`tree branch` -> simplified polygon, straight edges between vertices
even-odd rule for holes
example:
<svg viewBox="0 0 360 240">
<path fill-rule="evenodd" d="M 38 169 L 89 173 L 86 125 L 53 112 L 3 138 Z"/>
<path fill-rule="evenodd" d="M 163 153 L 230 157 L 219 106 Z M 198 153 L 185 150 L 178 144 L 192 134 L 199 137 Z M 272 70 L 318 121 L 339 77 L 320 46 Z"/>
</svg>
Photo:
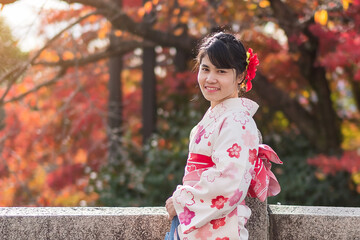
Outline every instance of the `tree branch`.
<svg viewBox="0 0 360 240">
<path fill-rule="evenodd" d="M 64 0 L 65 2 L 72 3 L 81 3 L 81 4 L 95 7 L 102 12 L 104 17 L 105 17 L 112 23 L 114 28 L 117 29 L 129 32 L 142 38 L 153 42 L 162 46 L 169 47 L 174 47 L 182 49 L 191 53 L 198 40 L 188 35 L 176 36 L 168 32 L 156 30 L 151 27 L 145 22 L 138 23 L 134 21 L 116 5 L 112 4 L 108 1 L 101 3 L 103 1 L 91 0 Z"/>
<path fill-rule="evenodd" d="M 143 47 L 146 46 L 152 46 L 154 45 L 148 42 L 126 41 L 122 41 L 114 48 L 108 48 L 105 50 L 101 52 L 95 53 L 86 57 L 82 58 L 78 58 L 70 60 L 60 60 L 56 62 L 39 61 L 34 63 L 33 65 L 42 65 L 50 67 L 56 67 L 60 66 L 66 68 L 73 66 L 81 66 L 104 59 L 110 57 L 118 55 L 122 55 L 127 53 L 137 48 Z"/>
<path fill-rule="evenodd" d="M 62 68 L 54 78 L 50 80 L 40 84 L 36 86 L 30 90 L 26 92 L 21 94 L 22 95 L 17 96 L 3 102 L 4 106 L 7 102 L 8 103 L 21 100 L 23 98 L 31 93 L 35 92 L 41 88 L 44 87 L 51 85 L 57 82 L 66 72 L 66 68 Z"/>
<path fill-rule="evenodd" d="M 300 131 L 306 135 L 310 141 L 318 138 L 316 137 L 317 133 L 313 130 L 317 128 L 311 115 L 300 105 L 296 99 L 292 99 L 287 93 L 281 90 L 267 80 L 265 76 L 258 71 L 255 78 L 253 82 L 253 86 L 255 91 L 263 100 L 267 104 L 274 109 L 283 111 L 286 116 L 290 121 L 295 123 L 298 127 Z"/>
<path fill-rule="evenodd" d="M 88 14 L 82 17 L 81 17 L 54 36 L 49 40 L 47 41 L 45 45 L 32 56 L 29 60 L 24 63 L 17 66 L 13 69 L 6 73 L 2 76 L 0 78 L 0 83 L 4 82 L 8 78 L 8 82 L 7 87 L 0 100 L 0 104 L 2 103 L 13 84 L 27 69 L 30 65 L 33 65 L 34 61 L 40 56 L 41 52 L 45 50 L 47 48 L 58 38 L 66 31 L 85 19 L 93 15 L 95 15 L 100 13 L 100 11 L 96 11 Z"/>
</svg>

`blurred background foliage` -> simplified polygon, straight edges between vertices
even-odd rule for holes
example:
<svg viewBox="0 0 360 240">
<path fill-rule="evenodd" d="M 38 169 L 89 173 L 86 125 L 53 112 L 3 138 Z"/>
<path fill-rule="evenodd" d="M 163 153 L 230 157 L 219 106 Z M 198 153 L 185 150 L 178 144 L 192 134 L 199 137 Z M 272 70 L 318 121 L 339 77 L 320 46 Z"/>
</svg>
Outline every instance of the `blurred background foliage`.
<svg viewBox="0 0 360 240">
<path fill-rule="evenodd" d="M 278 154 L 285 165 L 271 167 L 282 187 L 281 194 L 268 199 L 269 203 L 308 205 L 359 206 L 360 198 L 360 23 L 360 0 L 317 1 L 301 0 L 297 1 L 263 0 L 234 1 L 228 0 L 176 0 L 128 1 L 58 0 L 69 5 L 63 9 L 43 9 L 37 17 L 42 23 L 37 35 L 45 40 L 45 44 L 25 53 L 21 51 L 4 22 L 0 20 L 0 118 L 1 122 L 0 143 L 0 206 L 162 206 L 182 179 L 188 153 L 188 139 L 190 131 L 202 117 L 209 105 L 202 97 L 197 85 L 193 59 L 196 47 L 202 37 L 219 29 L 235 31 L 243 42 L 257 52 L 261 63 L 251 92 L 244 96 L 255 100 L 261 107 L 254 117 L 263 136 L 263 142 L 270 145 Z M 12 4 L 21 4 L 23 0 L 9 2 L 0 0 L 4 10 Z"/>
</svg>

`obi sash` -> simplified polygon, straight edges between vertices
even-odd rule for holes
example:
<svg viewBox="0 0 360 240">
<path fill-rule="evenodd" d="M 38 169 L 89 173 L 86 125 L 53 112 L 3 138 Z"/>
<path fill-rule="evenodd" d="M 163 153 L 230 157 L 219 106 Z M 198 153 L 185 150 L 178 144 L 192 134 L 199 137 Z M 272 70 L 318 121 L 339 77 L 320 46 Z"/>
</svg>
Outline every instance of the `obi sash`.
<svg viewBox="0 0 360 240">
<path fill-rule="evenodd" d="M 264 144 L 260 144 L 259 147 L 258 156 L 255 162 L 254 170 L 250 184 L 248 192 L 248 196 L 255 198 L 257 198 L 261 201 L 265 201 L 268 196 L 274 196 L 278 194 L 281 189 L 279 184 L 275 176 L 271 171 L 271 162 L 278 164 L 282 164 L 282 162 L 272 148 Z M 200 154 L 190 153 L 189 157 L 187 161 L 187 167 L 188 172 L 192 172 L 194 170 L 198 170 L 211 167 L 215 165 L 210 156 L 202 155 Z"/>
</svg>

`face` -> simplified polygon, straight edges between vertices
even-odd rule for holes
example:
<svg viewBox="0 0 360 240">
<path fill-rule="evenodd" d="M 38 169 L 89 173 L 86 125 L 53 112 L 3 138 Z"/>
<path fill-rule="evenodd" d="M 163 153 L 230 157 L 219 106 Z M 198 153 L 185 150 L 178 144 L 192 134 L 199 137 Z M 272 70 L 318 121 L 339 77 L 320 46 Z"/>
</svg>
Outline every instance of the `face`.
<svg viewBox="0 0 360 240">
<path fill-rule="evenodd" d="M 240 76 L 236 78 L 236 73 L 235 69 L 220 69 L 213 65 L 207 55 L 205 55 L 202 60 L 200 64 L 198 75 L 198 82 L 203 95 L 211 104 L 211 108 L 215 107 L 218 104 L 225 100 L 230 98 L 234 98 L 238 97 L 238 83 L 240 83 Z"/>
</svg>

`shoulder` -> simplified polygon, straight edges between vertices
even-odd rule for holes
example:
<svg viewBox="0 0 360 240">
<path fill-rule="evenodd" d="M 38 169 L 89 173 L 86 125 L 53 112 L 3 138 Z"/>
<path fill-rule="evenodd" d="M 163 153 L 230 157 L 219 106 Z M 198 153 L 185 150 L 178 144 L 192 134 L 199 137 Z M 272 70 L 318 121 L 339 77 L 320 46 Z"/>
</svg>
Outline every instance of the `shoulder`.
<svg viewBox="0 0 360 240">
<path fill-rule="evenodd" d="M 218 124 L 218 137 L 226 135 L 227 137 L 231 137 L 232 136 L 236 138 L 240 137 L 244 135 L 257 135 L 258 130 L 255 122 L 251 115 L 248 111 L 244 110 L 232 110 L 223 114 Z"/>
</svg>

